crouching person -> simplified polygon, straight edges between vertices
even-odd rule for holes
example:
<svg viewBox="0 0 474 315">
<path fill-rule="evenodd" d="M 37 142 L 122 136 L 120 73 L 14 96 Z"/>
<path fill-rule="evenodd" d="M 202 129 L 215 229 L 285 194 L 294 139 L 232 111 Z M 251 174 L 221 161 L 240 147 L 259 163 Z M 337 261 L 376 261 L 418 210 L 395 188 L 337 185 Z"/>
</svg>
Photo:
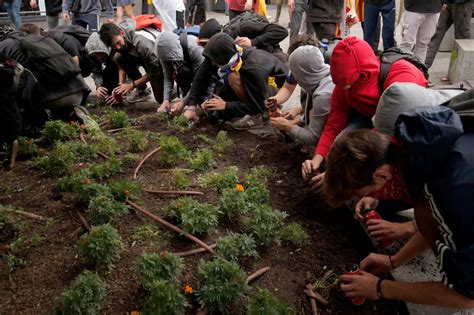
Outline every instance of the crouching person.
<svg viewBox="0 0 474 315">
<path fill-rule="evenodd" d="M 342 289 L 349 297 L 361 296 L 373 300 L 382 298 L 399 300 L 413 303 L 465 309 L 474 307 L 474 235 L 471 230 L 474 225 L 474 198 L 472 192 L 474 188 L 474 133 L 464 133 L 460 118 L 456 112 L 444 106 L 418 108 L 400 115 L 397 121 L 394 138 L 376 131 L 362 130 L 345 133 L 335 141 L 330 149 L 323 189 L 328 202 L 334 206 L 353 196 L 375 196 L 381 200 L 394 195 L 405 196 L 413 201 L 416 221 L 419 230 L 398 253 L 392 256 L 371 254 L 361 262 L 362 275 L 341 275 Z M 385 273 L 407 262 L 430 248 L 437 255 L 442 281 L 405 283 L 379 278 L 376 274 Z"/>
<path fill-rule="evenodd" d="M 263 114 L 266 110 L 264 105 L 265 99 L 275 94 L 284 83 L 287 73 L 287 66 L 267 51 L 255 49 L 243 49 L 235 44 L 234 39 L 226 34 L 220 33 L 215 35 L 210 39 L 203 52 L 204 57 L 209 59 L 215 65 L 219 67 L 218 74 L 224 84 L 225 88 L 222 97 L 216 96 L 204 102 L 201 106 L 205 111 L 217 111 L 219 118 L 224 120 L 251 115 Z M 240 125 L 232 125 L 234 129 L 243 130 L 261 126 L 263 122 L 261 117 L 244 120 L 239 120 Z"/>
</svg>

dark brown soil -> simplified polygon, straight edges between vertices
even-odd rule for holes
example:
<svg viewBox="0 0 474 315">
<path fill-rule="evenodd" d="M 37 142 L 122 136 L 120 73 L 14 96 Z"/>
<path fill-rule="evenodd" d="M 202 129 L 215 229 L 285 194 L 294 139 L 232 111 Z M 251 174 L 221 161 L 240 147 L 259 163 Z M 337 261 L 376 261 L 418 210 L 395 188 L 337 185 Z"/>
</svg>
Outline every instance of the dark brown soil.
<svg viewBox="0 0 474 315">
<path fill-rule="evenodd" d="M 302 292 L 308 272 L 320 277 L 328 268 L 340 274 L 342 265 L 349 262 L 359 262 L 372 248 L 361 228 L 346 209 L 329 209 L 318 196 L 310 192 L 300 177 L 300 165 L 304 158 L 301 153 L 291 151 L 285 143 L 272 139 L 263 139 L 245 132 L 229 132 L 229 135 L 236 145 L 231 151 L 216 159 L 218 171 L 229 165 L 237 165 L 243 174 L 255 165 L 267 165 L 276 169 L 275 176 L 269 182 L 272 206 L 289 214 L 287 221 L 300 223 L 311 236 L 312 245 L 301 248 L 290 246 L 273 246 L 260 249 L 260 258 L 245 261 L 242 266 L 248 274 L 264 266 L 270 266 L 271 270 L 251 284 L 253 290 L 258 287 L 265 288 L 292 305 L 300 314 L 311 314 L 309 302 Z M 4 261 L 0 261 L 0 314 L 45 314 L 50 310 L 55 298 L 68 287 L 73 279 L 87 267 L 75 251 L 75 244 L 83 231 L 76 211 L 83 212 L 85 205 L 78 203 L 73 193 L 59 193 L 54 188 L 57 179 L 45 175 L 21 161 L 13 172 L 0 171 L 0 204 L 12 205 L 57 221 L 48 227 L 42 222 L 24 218 L 18 218 L 24 225 L 20 236 L 27 240 L 37 233 L 45 238 L 42 244 L 22 250 L 19 254 L 28 264 L 20 267 L 9 275 Z M 143 297 L 134 268 L 136 258 L 143 252 L 160 252 L 164 247 L 157 245 L 151 246 L 144 242 L 134 242 L 132 238 L 135 228 L 146 223 L 156 223 L 132 211 L 113 224 L 119 231 L 126 247 L 113 271 L 99 270 L 100 275 L 106 280 L 108 287 L 107 301 L 102 305 L 101 314 L 122 314 L 139 309 Z M 393 314 L 406 313 L 405 305 L 389 301 L 367 302 L 362 306 L 352 306 L 338 290 L 333 290 L 329 297 L 331 303 L 327 308 L 320 307 L 321 314 Z M 145 107 L 128 109 L 131 118 L 149 114 L 151 118 L 141 120 L 142 130 L 155 134 L 176 134 L 191 150 L 202 144 L 192 138 L 194 134 L 203 133 L 213 137 L 219 131 L 218 127 L 204 125 L 184 133 L 167 129 L 167 125 L 152 114 L 155 109 Z M 145 187 L 158 189 L 166 186 L 166 173 L 157 173 L 159 157 L 155 156 L 145 163 L 139 174 L 139 182 Z M 211 254 L 199 254 L 185 258 L 185 269 L 181 280 L 197 288 L 196 264 L 201 259 L 211 259 Z M 143 207 L 157 214 L 171 199 L 143 192 L 139 199 Z M 179 235 L 172 234 L 171 241 L 167 250 L 173 252 L 185 251 L 196 247 L 193 243 Z M 210 245 L 227 229 L 237 230 L 232 224 L 223 224 L 213 233 L 200 237 Z M 135 164 L 125 168 L 117 178 L 131 179 Z M 237 303 L 231 309 L 231 314 L 245 314 L 245 303 Z M 214 203 L 217 199 L 217 193 L 208 192 L 198 199 Z M 8 250 L 2 249 L 13 240 L 2 238 L 0 253 L 6 254 Z M 190 189 L 201 190 L 194 181 L 200 172 L 189 175 L 194 182 Z M 194 314 L 197 308 L 196 301 L 190 301 L 193 308 L 187 313 Z M 147 152 L 156 146 L 152 140 Z"/>
</svg>

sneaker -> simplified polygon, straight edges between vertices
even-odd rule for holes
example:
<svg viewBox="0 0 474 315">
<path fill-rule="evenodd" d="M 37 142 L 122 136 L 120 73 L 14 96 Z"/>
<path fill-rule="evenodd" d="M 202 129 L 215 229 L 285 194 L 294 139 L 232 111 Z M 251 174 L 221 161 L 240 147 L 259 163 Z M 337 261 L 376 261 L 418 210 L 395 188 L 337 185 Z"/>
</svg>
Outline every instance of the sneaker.
<svg viewBox="0 0 474 315">
<path fill-rule="evenodd" d="M 242 118 L 234 122 L 228 122 L 227 124 L 234 129 L 239 130 L 246 130 L 259 128 L 263 127 L 263 121 L 261 113 L 256 115 L 246 115 Z"/>
<path fill-rule="evenodd" d="M 146 90 L 141 90 L 135 89 L 131 94 L 126 96 L 126 101 L 129 103 L 143 102 L 151 98 L 151 89 L 149 88 L 144 89 Z"/>
</svg>

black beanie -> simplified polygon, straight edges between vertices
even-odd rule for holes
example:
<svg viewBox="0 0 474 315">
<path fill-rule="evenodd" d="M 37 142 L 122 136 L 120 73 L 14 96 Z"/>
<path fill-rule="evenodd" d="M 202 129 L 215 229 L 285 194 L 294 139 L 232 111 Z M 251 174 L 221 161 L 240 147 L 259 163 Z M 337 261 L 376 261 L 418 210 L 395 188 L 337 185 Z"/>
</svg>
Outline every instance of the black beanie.
<svg viewBox="0 0 474 315">
<path fill-rule="evenodd" d="M 198 36 L 199 39 L 209 39 L 214 35 L 221 32 L 222 31 L 222 27 L 216 19 L 213 18 L 208 20 L 204 23 L 200 29 Z"/>
<path fill-rule="evenodd" d="M 227 34 L 223 33 L 219 33 L 213 36 L 212 36 L 204 49 L 203 53 L 204 57 L 209 58 L 215 64 L 219 65 L 223 65 L 227 64 L 232 57 L 237 51 L 235 40 Z"/>
</svg>

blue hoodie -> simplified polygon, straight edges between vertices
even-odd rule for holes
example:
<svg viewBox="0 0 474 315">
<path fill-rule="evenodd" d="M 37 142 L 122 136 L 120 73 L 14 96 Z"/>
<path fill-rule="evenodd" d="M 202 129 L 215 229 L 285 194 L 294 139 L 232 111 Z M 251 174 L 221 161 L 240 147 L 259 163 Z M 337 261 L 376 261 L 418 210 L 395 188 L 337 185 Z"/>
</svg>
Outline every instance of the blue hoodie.
<svg viewBox="0 0 474 315">
<path fill-rule="evenodd" d="M 445 285 L 472 299 L 474 294 L 474 133 L 464 133 L 462 124 L 458 114 L 451 109 L 443 106 L 434 107 L 421 107 L 409 112 L 400 115 L 396 123 L 395 137 L 403 142 L 405 150 L 404 167 L 404 177 L 411 195 L 415 200 L 423 196 L 429 204 L 434 217 L 438 223 L 439 236 L 436 242 L 438 264 Z"/>
</svg>

